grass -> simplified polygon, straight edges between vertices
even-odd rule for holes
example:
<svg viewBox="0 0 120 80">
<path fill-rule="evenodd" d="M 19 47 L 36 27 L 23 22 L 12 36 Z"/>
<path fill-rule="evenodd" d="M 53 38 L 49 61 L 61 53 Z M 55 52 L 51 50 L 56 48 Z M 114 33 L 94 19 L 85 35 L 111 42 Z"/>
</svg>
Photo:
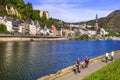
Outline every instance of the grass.
<svg viewBox="0 0 120 80">
<path fill-rule="evenodd" d="M 90 75 L 83 79 L 84 80 L 120 80 L 120 59 L 115 60 L 114 62 L 112 62 L 106 66 L 99 70 Z"/>
</svg>

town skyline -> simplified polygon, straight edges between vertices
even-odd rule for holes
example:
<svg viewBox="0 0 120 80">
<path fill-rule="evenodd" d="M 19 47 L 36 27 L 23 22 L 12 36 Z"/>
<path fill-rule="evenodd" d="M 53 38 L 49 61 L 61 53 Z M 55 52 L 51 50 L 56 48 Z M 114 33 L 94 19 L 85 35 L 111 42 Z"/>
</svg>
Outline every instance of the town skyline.
<svg viewBox="0 0 120 80">
<path fill-rule="evenodd" d="M 49 15 L 50 17 L 62 20 L 66 22 L 78 22 L 90 20 L 95 19 L 95 15 L 98 14 L 98 18 L 102 17 L 106 17 L 109 14 L 115 10 L 118 10 L 120 6 L 119 3 L 120 1 L 119 0 L 113 1 L 114 0 L 109 1 L 105 0 L 83 0 L 85 1 L 77 0 L 72 1 L 70 0 L 58 0 L 60 1 L 52 0 L 35 0 L 37 1 L 29 0 L 24 0 L 25 3 L 29 2 L 32 3 L 33 7 L 33 9 L 41 10 L 45 10 L 49 12 Z"/>
</svg>

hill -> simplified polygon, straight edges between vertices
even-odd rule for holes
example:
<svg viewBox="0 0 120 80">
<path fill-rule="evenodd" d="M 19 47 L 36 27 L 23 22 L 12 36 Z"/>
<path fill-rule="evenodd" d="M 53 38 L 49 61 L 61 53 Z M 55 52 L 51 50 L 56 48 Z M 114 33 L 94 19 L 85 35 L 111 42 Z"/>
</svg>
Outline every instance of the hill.
<svg viewBox="0 0 120 80">
<path fill-rule="evenodd" d="M 24 0 L 0 0 L 0 16 L 7 16 L 16 18 L 21 19 L 25 19 L 30 21 L 33 20 L 38 20 L 41 25 L 51 25 L 56 23 L 56 25 L 59 20 L 56 21 L 56 19 L 50 18 L 48 20 L 47 15 L 47 13 L 46 15 L 47 11 L 35 10 L 33 8 L 32 4 L 28 2 L 29 3 L 26 3 L 25 5 Z M 41 17 L 40 13 L 41 11 L 42 15 Z"/>
<path fill-rule="evenodd" d="M 98 20 L 99 26 L 105 28 L 106 30 L 115 31 L 119 31 L 120 33 L 120 10 L 116 10 L 114 11 L 107 16 L 102 18 L 99 18 Z M 95 24 L 95 18 L 94 20 L 86 21 L 86 24 L 94 26 Z M 76 24 L 82 24 L 85 22 L 79 22 L 77 23 L 73 23 Z"/>
<path fill-rule="evenodd" d="M 102 24 L 103 27 L 109 30 L 111 30 L 120 31 L 120 10 L 117 10 L 111 13 L 107 16 Z"/>
</svg>

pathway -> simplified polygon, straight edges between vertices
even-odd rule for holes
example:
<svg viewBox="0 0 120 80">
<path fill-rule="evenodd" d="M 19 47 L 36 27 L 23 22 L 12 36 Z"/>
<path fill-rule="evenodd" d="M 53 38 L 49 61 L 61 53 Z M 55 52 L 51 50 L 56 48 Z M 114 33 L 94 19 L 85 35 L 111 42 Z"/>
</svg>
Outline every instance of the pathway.
<svg viewBox="0 0 120 80">
<path fill-rule="evenodd" d="M 88 68 L 84 69 L 82 69 L 80 73 L 74 74 L 74 72 L 72 72 L 59 78 L 55 79 L 56 80 L 82 80 L 85 76 L 89 75 L 94 72 L 98 70 L 108 64 L 110 62 L 107 63 L 100 61 L 93 63 L 88 66 Z M 115 59 L 120 58 L 120 54 L 115 54 Z M 120 53 L 120 51 L 117 52 Z"/>
</svg>

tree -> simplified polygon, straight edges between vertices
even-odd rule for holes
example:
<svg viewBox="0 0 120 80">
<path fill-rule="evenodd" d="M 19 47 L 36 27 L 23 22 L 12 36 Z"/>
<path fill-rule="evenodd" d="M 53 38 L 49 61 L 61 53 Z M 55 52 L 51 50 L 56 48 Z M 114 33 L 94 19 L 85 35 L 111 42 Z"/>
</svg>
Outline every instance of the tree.
<svg viewBox="0 0 120 80">
<path fill-rule="evenodd" d="M 2 24 L 0 26 L 0 33 L 9 33 L 7 30 L 6 26 Z"/>
</svg>

